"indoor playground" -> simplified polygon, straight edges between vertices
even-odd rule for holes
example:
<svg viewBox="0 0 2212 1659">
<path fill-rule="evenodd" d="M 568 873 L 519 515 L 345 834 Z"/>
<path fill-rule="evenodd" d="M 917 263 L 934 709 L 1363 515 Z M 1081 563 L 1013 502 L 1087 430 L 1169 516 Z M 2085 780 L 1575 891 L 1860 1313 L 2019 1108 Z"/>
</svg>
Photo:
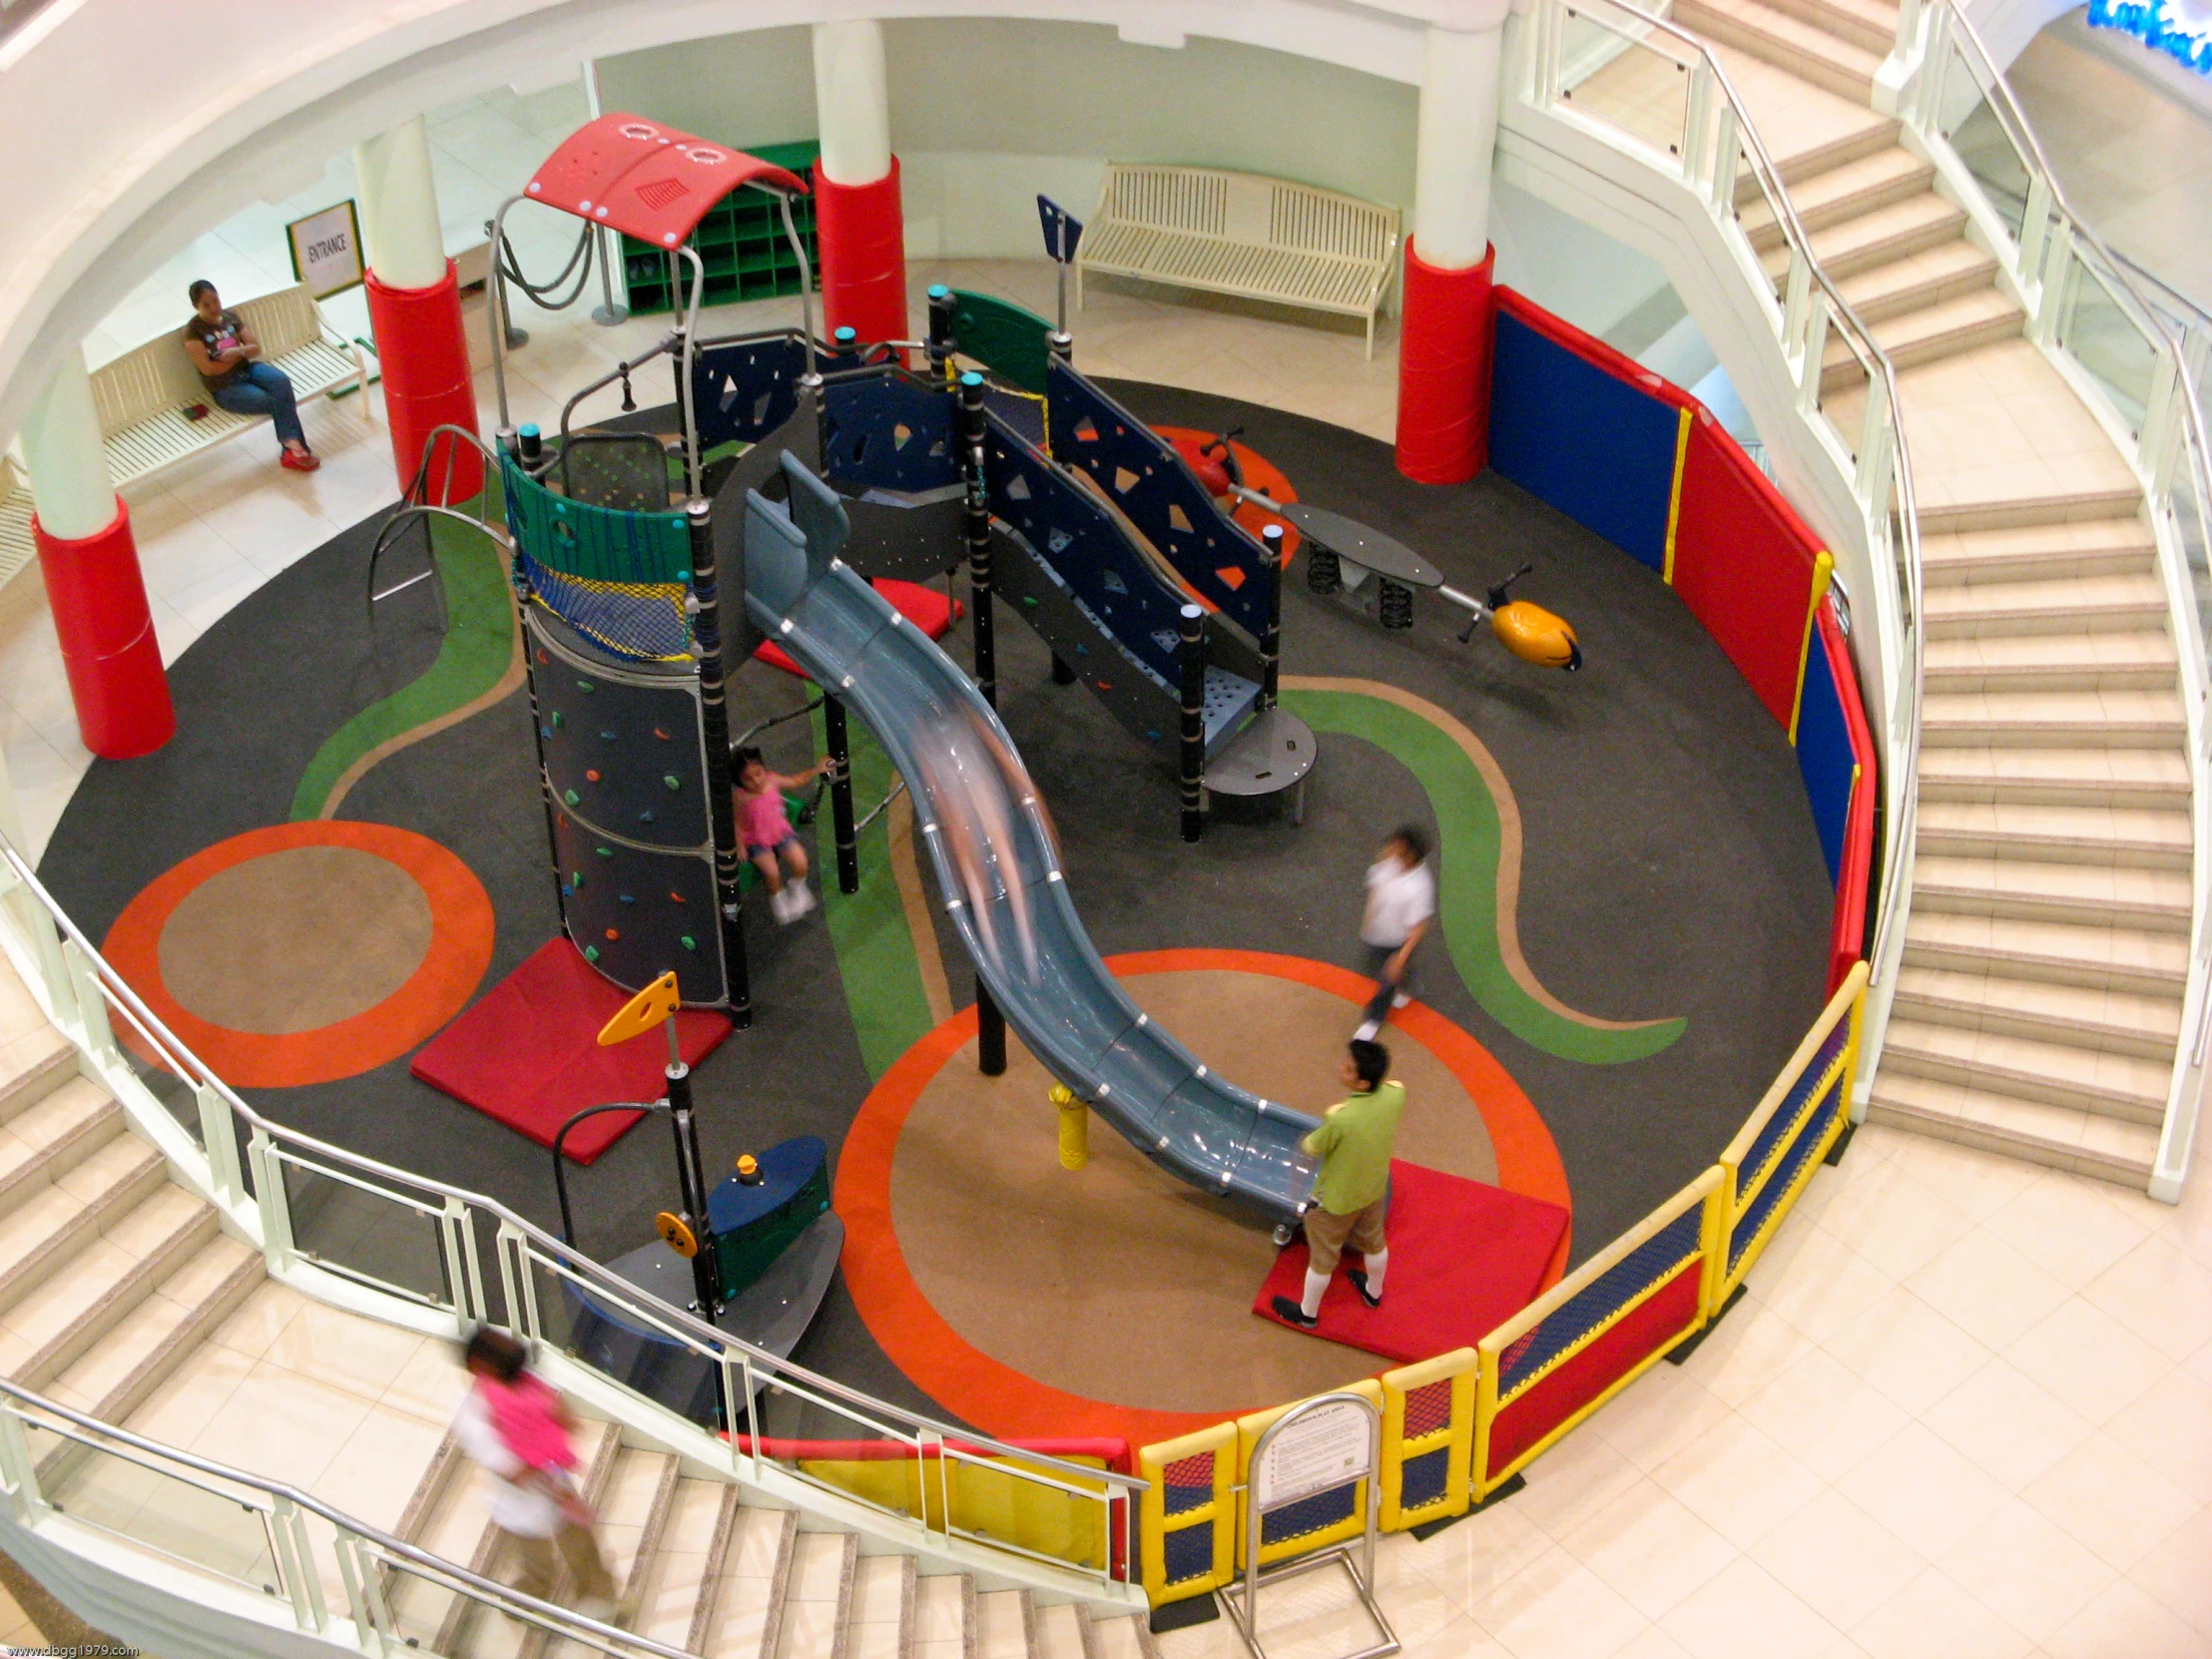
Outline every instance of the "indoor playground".
<svg viewBox="0 0 2212 1659">
<path fill-rule="evenodd" d="M 516 193 L 666 266 L 670 331 L 645 354 L 573 387 L 559 424 L 511 421 L 494 282 L 495 422 L 393 422 L 417 463 L 408 495 L 266 582 L 170 668 L 180 738 L 143 760 L 94 766 L 55 833 L 40 876 L 162 1023 L 260 1111 L 317 1142 L 490 1197 L 615 1277 L 531 1276 L 505 1233 L 483 1260 L 546 1344 L 705 1428 L 870 1500 L 920 1475 L 870 1437 L 859 1399 L 1152 1482 L 1119 1557 L 1160 1611 L 1229 1584 L 1227 1497 L 1242 1418 L 1346 1389 L 1382 1407 L 1385 1529 L 1443 1520 L 1491 1498 L 1604 1398 L 1723 1319 L 1812 1173 L 1844 1151 L 1868 933 L 1876 763 L 1829 553 L 1704 404 L 1508 286 L 1482 285 L 1472 481 L 1416 484 L 1380 440 L 1254 402 L 1085 373 L 1082 312 L 1043 316 L 994 293 L 930 287 L 915 338 L 817 326 L 801 173 L 614 112 L 579 128 Z M 1367 997 L 1359 934 L 1366 869 L 1401 825 L 1431 848 L 1436 922 L 1380 1037 L 1408 1099 L 1388 1172 L 1389 1289 L 1375 1307 L 1337 1277 L 1310 1332 L 1270 1311 L 1303 1281 L 1318 1161 L 1306 1150 Z M 434 1194 L 404 1213 L 311 1170 L 290 1198 L 290 1249 L 433 1301 L 452 1294 Z M 702 320 L 701 223 L 736 204 L 799 274 L 788 324 L 726 337 Z M 1039 197 L 1047 253 L 1067 272 L 1085 227 Z M 816 1392 L 740 1385 L 739 1357 L 817 1379 Z M 1358 1529 L 1342 1491 L 1300 1525 L 1309 1543 Z M 586 395 L 620 384 L 627 413 L 571 419 Z M 764 863 L 820 904 L 772 903 Z M 739 791 L 757 751 L 769 797 Z"/>
</svg>

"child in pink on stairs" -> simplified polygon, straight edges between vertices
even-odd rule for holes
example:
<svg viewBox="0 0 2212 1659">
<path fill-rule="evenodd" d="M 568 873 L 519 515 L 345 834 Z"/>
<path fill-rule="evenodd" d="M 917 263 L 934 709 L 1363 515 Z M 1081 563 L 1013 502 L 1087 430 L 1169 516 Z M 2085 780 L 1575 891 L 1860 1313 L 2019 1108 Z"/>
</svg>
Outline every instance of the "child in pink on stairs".
<svg viewBox="0 0 2212 1659">
<path fill-rule="evenodd" d="M 768 769 L 758 748 L 740 750 L 734 801 L 746 854 L 758 869 L 769 892 L 772 912 L 780 923 L 790 923 L 814 908 L 817 902 L 807 883 L 809 864 L 805 848 L 793 830 L 783 792 L 804 787 L 829 772 L 833 762 L 827 755 L 801 774 L 783 775 Z"/>
</svg>

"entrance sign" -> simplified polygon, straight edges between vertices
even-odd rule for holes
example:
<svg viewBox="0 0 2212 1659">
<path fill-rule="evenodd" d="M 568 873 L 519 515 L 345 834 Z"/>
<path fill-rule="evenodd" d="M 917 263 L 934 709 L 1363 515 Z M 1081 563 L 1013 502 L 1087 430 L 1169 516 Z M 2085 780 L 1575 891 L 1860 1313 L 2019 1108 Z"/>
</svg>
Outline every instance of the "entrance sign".
<svg viewBox="0 0 2212 1659">
<path fill-rule="evenodd" d="M 360 284 L 363 277 L 363 259 L 355 203 L 350 199 L 287 225 L 286 232 L 294 277 L 307 285 L 312 296 L 318 300 Z"/>
<path fill-rule="evenodd" d="M 1253 1505 L 1264 1514 L 1314 1494 L 1338 1488 L 1373 1471 L 1369 1458 L 1372 1408 L 1355 1397 L 1332 1400 L 1289 1423 L 1271 1439 L 1252 1469 Z"/>
</svg>

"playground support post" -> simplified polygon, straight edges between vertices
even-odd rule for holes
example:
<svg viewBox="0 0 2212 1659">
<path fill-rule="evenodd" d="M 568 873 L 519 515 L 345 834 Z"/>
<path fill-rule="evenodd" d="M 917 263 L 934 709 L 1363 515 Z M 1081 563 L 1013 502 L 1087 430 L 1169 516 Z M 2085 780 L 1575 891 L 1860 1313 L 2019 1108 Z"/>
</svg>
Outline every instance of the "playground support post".
<svg viewBox="0 0 2212 1659">
<path fill-rule="evenodd" d="M 835 696 L 826 693 L 823 702 L 826 738 L 831 764 L 830 787 L 837 884 L 840 892 L 850 895 L 858 891 L 859 875 L 847 722 L 844 707 Z"/>
<path fill-rule="evenodd" d="M 720 1312 L 720 1283 L 708 1218 L 707 1189 L 698 1139 L 688 1065 L 679 1059 L 671 1059 L 664 1069 L 685 1219 L 698 1245 L 691 1259 L 698 1316 L 712 1324 Z"/>
<path fill-rule="evenodd" d="M 949 287 L 941 283 L 931 285 L 927 291 L 928 316 L 927 333 L 927 355 L 930 378 L 941 381 L 948 378 L 953 346 L 954 319 L 956 302 Z"/>
<path fill-rule="evenodd" d="M 1181 836 L 1188 843 L 1201 839 L 1204 824 L 1206 617 L 1202 607 L 1187 603 L 1180 611 L 1181 713 L 1180 724 L 1180 751 Z"/>
<path fill-rule="evenodd" d="M 744 942 L 742 897 L 739 882 L 741 862 L 732 790 L 730 740 L 719 624 L 718 587 L 709 500 L 694 496 L 685 505 L 692 563 L 693 627 L 700 654 L 700 691 L 707 776 L 706 780 L 728 1012 L 737 1028 L 748 1028 L 752 1021 L 750 978 Z"/>
<path fill-rule="evenodd" d="M 1285 529 L 1280 523 L 1270 523 L 1262 528 L 1262 542 L 1267 554 L 1270 587 L 1267 621 L 1262 643 L 1263 678 L 1260 705 L 1264 710 L 1276 707 L 1279 700 L 1280 654 L 1285 564 Z"/>
<path fill-rule="evenodd" d="M 985 462 L 985 381 L 979 372 L 962 373 L 958 382 L 958 430 L 965 485 L 964 531 L 971 589 L 973 671 L 979 693 L 987 705 L 996 709 L 996 694 L 992 556 Z M 986 1076 L 1002 1075 L 1006 1069 L 1005 1020 L 979 974 L 976 981 L 979 1069 Z M 932 305 L 932 330 L 937 319 Z"/>
<path fill-rule="evenodd" d="M 1070 365 L 1072 358 L 1072 337 L 1064 329 L 1064 294 L 1063 290 L 1062 322 L 1060 329 L 1048 334 L 1046 340 L 1047 350 L 1052 358 L 1063 365 Z M 1074 668 L 1055 652 L 1051 660 L 1052 683 L 1063 686 L 1074 684 L 1078 677 Z M 1061 274 L 1064 288 L 1065 264 L 1058 267 Z"/>
</svg>

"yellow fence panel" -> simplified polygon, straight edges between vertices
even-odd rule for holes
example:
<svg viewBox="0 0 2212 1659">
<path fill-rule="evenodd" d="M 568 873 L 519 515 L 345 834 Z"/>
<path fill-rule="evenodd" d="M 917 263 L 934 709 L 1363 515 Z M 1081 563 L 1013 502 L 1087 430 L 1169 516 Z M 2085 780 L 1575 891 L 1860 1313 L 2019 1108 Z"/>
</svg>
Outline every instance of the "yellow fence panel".
<svg viewBox="0 0 2212 1659">
<path fill-rule="evenodd" d="M 1721 1270 L 1709 1292 L 1708 1315 L 1717 1314 L 1740 1285 L 1847 1125 L 1868 967 L 1863 961 L 1855 966 L 1719 1162 L 1728 1185 L 1728 1214 Z"/>
<path fill-rule="evenodd" d="M 1227 1422 L 1140 1450 L 1137 1472 L 1150 1483 L 1142 1495 L 1140 1537 L 1140 1579 L 1152 1607 L 1206 1594 L 1230 1582 L 1236 1574 L 1237 1509 L 1236 1492 L 1241 1470 L 1240 1437 L 1236 1423 Z"/>
<path fill-rule="evenodd" d="M 983 1458 L 959 1454 L 946 1457 L 952 1529 L 1084 1567 L 1105 1571 L 1114 1542 L 1105 1506 L 1097 1497 L 1059 1490 L 1039 1483 L 1039 1479 L 1083 1485 L 1076 1477 L 1013 1457 Z M 1060 1460 L 1104 1469 L 1104 1457 L 1065 1453 Z M 1107 1483 L 1100 1481 L 1088 1491 L 1103 1494 Z M 1025 1469 L 1040 1479 L 1023 1478 L 1012 1471 Z"/>
<path fill-rule="evenodd" d="M 1479 1357 L 1475 1349 L 1466 1348 L 1386 1373 L 1380 1380 L 1382 1396 L 1381 1527 L 1385 1530 L 1401 1530 L 1464 1513 L 1470 1500 L 1468 1476 L 1474 1436 L 1474 1405 Z"/>
<path fill-rule="evenodd" d="M 1267 1514 L 1258 1559 L 1264 1565 L 1364 1534 L 1368 1499 L 1366 1479 L 1342 1487 L 1320 1492 Z M 1244 1529 L 1250 1528 L 1249 1497 L 1250 1462 L 1262 1432 L 1299 1402 L 1292 1402 L 1241 1417 L 1237 1422 L 1240 1547 L 1239 1562 L 1245 1558 Z M 1381 1409 L 1383 1403 L 1382 1385 L 1371 1378 L 1332 1391 L 1359 1394 Z"/>
</svg>

